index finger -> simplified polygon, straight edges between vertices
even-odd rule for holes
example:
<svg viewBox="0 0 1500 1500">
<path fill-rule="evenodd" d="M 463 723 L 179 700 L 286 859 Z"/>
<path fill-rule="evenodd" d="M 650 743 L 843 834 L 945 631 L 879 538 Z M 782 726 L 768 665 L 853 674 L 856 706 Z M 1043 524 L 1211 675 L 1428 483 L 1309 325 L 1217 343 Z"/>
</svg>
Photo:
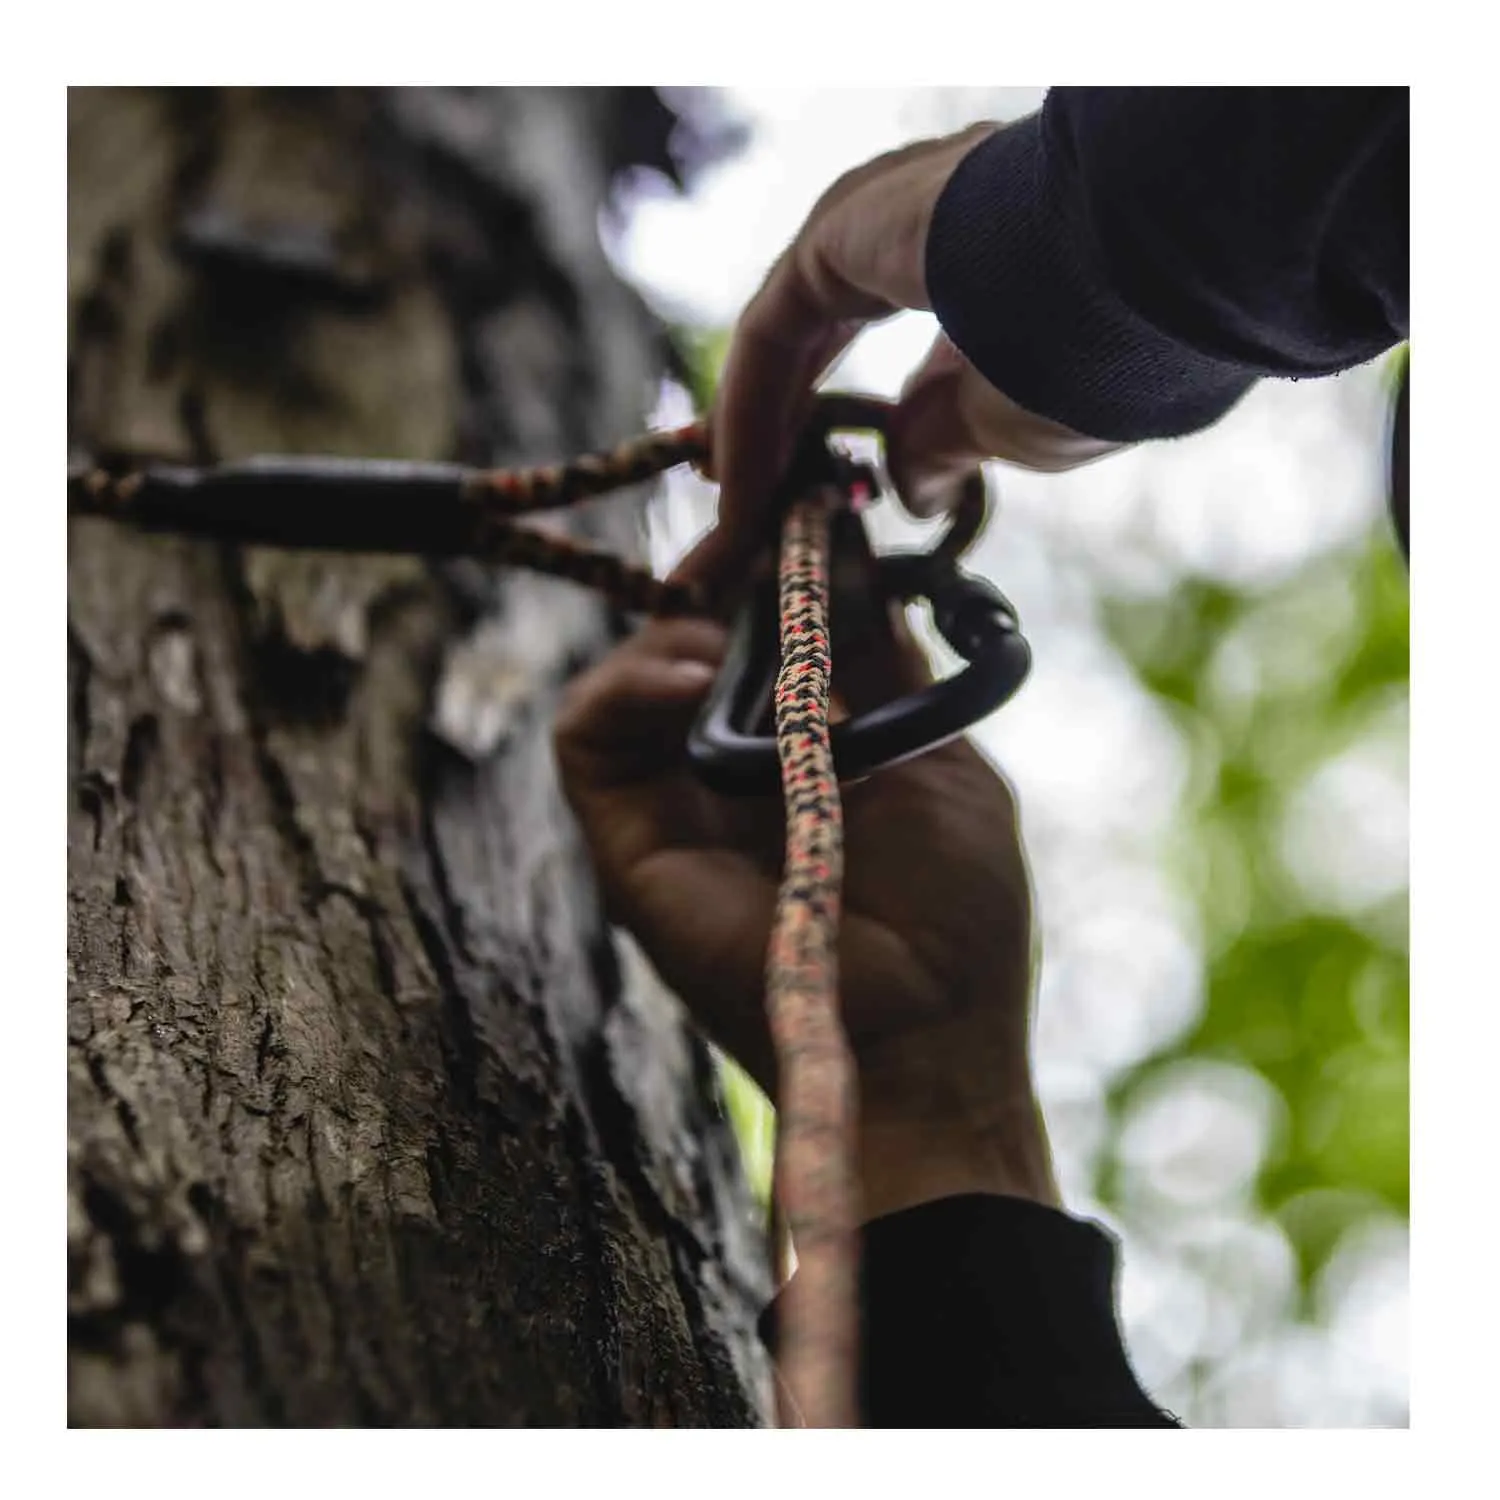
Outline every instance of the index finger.
<svg viewBox="0 0 1500 1500">
<path fill-rule="evenodd" d="M 762 543 L 770 500 L 789 460 L 819 376 L 863 327 L 866 299 L 838 297 L 834 286 L 816 287 L 800 268 L 796 246 L 781 258 L 740 319 L 733 334 L 711 420 L 713 474 L 721 486 L 717 530 L 694 561 L 704 578 L 740 562 Z"/>
<path fill-rule="evenodd" d="M 643 767 L 659 771 L 681 744 L 682 736 L 722 663 L 727 637 L 723 627 L 705 618 L 653 620 L 570 683 L 555 719 L 553 737 L 565 780 L 612 781 L 639 774 Z"/>
</svg>

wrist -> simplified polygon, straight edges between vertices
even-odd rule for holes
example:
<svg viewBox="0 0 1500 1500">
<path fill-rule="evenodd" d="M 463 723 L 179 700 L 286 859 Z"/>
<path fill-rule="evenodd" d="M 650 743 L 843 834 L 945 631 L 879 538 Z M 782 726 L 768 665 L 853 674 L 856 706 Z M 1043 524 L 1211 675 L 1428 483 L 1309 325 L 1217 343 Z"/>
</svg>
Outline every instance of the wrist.
<svg viewBox="0 0 1500 1500">
<path fill-rule="evenodd" d="M 860 1121 L 859 1160 L 862 1217 L 866 1222 L 929 1202 L 967 1194 L 997 1195 L 1029 1200 L 1054 1208 L 1062 1208 L 1043 1117 L 1029 1089 L 1025 1093 L 990 1105 L 983 1122 L 911 1116 L 886 1108 L 866 1109 Z"/>
</svg>

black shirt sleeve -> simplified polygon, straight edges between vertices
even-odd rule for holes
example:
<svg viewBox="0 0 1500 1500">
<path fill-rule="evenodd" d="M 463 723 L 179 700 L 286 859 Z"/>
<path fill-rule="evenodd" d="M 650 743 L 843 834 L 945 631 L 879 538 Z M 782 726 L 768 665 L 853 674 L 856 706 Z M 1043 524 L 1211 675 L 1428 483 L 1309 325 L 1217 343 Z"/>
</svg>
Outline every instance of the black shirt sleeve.
<svg viewBox="0 0 1500 1500">
<path fill-rule="evenodd" d="M 1402 88 L 1060 88 L 1049 91 L 1041 111 L 989 137 L 963 160 L 939 199 L 927 241 L 927 280 L 932 306 L 949 337 L 986 378 L 1022 406 L 1097 439 L 1127 441 L 1183 435 L 1216 421 L 1260 376 L 1303 377 L 1330 374 L 1369 360 L 1408 336 L 1409 90 Z"/>
<path fill-rule="evenodd" d="M 975 1195 L 943 1199 L 874 1221 L 864 1231 L 862 1251 L 861 1405 L 863 1425 L 870 1427 L 1174 1427 L 1181 1425 L 1155 1405 L 1138 1384 L 1124 1349 L 1115 1310 L 1116 1243 L 1100 1228 L 1026 1199 Z M 774 1354 L 776 1302 L 762 1319 L 762 1334 Z"/>
</svg>

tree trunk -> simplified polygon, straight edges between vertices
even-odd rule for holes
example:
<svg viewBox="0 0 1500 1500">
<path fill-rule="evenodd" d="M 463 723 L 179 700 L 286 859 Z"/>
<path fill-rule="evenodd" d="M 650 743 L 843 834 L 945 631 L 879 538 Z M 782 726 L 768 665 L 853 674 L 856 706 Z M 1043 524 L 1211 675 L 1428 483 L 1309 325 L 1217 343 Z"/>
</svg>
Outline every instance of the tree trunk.
<svg viewBox="0 0 1500 1500">
<path fill-rule="evenodd" d="M 600 601 L 566 584 L 468 565 L 238 549 L 75 519 L 69 557 L 69 1404 L 73 1424 L 752 1425 L 763 1409 L 766 1369 L 752 1324 L 767 1291 L 753 1214 L 707 1052 L 638 964 L 620 960 L 556 789 L 548 735 L 560 684 L 623 628 Z M 507 463 L 551 460 L 638 432 L 660 376 L 660 332 L 603 259 L 595 227 L 615 170 L 636 161 L 662 167 L 667 114 L 650 90 L 82 90 L 69 94 L 70 443 L 85 452 L 141 451 L 195 462 L 294 450 Z M 576 519 L 589 536 L 627 550 L 640 545 L 640 508 L 613 500 Z"/>
</svg>

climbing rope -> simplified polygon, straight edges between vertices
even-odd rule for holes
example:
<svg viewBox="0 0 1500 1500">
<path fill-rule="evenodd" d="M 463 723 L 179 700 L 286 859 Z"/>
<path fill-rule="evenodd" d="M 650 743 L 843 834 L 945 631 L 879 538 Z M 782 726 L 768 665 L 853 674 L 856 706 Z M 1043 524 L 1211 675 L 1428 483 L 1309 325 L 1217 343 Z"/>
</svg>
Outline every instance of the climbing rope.
<svg viewBox="0 0 1500 1500">
<path fill-rule="evenodd" d="M 778 1325 L 779 1425 L 857 1426 L 858 1218 L 855 1170 L 855 1070 L 839 1013 L 836 954 L 842 869 L 842 814 L 829 736 L 830 653 L 828 596 L 830 516 L 851 497 L 824 480 L 793 500 L 782 522 L 779 569 L 781 663 L 774 695 L 775 736 L 786 808 L 784 873 L 767 954 L 766 1005 L 779 1079 L 775 1188 L 798 1260 Z M 107 516 L 146 528 L 273 546 L 465 556 L 568 578 L 597 590 L 624 610 L 661 614 L 706 613 L 710 601 L 688 585 L 666 582 L 612 554 L 516 522 L 517 517 L 570 505 L 708 456 L 705 429 L 698 423 L 557 466 L 498 472 L 452 465 L 317 458 L 255 459 L 208 468 L 90 461 L 69 465 L 69 512 Z"/>
<path fill-rule="evenodd" d="M 857 1190 L 855 1178 L 855 1069 L 839 1012 L 837 950 L 843 863 L 842 810 L 829 735 L 831 668 L 828 603 L 830 515 L 842 497 L 823 489 L 795 502 L 783 522 L 779 576 L 781 663 L 774 694 L 776 740 L 786 811 L 784 870 L 767 957 L 766 1006 L 780 1080 L 774 1188 L 798 1258 L 798 1271 L 788 1284 L 779 1335 L 783 1426 L 799 1408 L 804 1426 L 858 1427 L 855 1381 L 858 1328 Z"/>
<path fill-rule="evenodd" d="M 252 544 L 351 552 L 393 552 L 469 558 L 564 577 L 599 592 L 625 611 L 665 615 L 707 612 L 707 600 L 693 587 L 658 579 L 647 569 L 552 531 L 517 523 L 517 518 L 567 506 L 650 478 L 680 464 L 704 462 L 708 443 L 701 423 L 629 441 L 608 452 L 583 456 L 567 464 L 514 470 L 490 470 L 449 464 L 319 457 L 256 458 L 209 467 L 87 460 L 69 464 L 69 512 L 110 516 L 149 530 L 181 532 Z"/>
</svg>

